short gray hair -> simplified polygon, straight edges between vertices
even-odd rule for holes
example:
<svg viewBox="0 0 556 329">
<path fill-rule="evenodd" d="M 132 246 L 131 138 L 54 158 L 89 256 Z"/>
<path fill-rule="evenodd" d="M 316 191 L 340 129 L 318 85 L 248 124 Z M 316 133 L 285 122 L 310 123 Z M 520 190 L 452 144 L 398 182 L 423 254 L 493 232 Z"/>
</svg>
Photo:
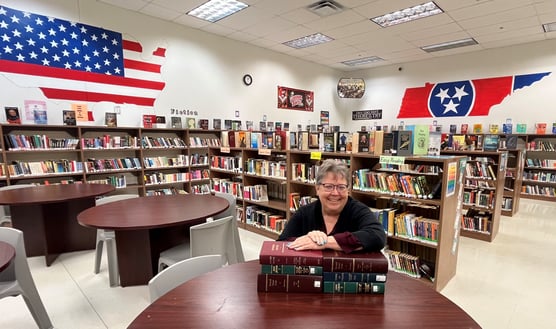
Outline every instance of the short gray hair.
<svg viewBox="0 0 556 329">
<path fill-rule="evenodd" d="M 325 159 L 320 165 L 317 172 L 316 177 L 316 184 L 320 184 L 325 176 L 329 173 L 331 173 L 340 177 L 345 178 L 349 187 L 351 184 L 351 176 L 350 171 L 347 165 L 343 162 L 333 159 Z"/>
</svg>

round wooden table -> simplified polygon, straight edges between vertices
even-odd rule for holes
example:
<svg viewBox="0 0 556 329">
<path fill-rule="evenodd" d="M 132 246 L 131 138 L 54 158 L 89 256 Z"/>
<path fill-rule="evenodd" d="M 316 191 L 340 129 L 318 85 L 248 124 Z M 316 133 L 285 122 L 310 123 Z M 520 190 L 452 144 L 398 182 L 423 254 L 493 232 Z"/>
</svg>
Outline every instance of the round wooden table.
<svg viewBox="0 0 556 329">
<path fill-rule="evenodd" d="M 305 329 L 354 328 L 428 328 L 481 328 L 478 324 L 458 306 L 428 286 L 416 280 L 394 272 L 388 273 L 385 295 L 369 295 L 309 293 L 271 293 L 257 292 L 257 274 L 262 269 L 257 260 L 233 265 L 202 275 L 179 286 L 160 298 L 144 310 L 128 327 L 132 329 L 199 328 L 301 328 Z"/>
<path fill-rule="evenodd" d="M 160 252 L 185 241 L 189 234 L 189 227 L 206 221 L 206 218 L 217 214 L 229 208 L 228 200 L 211 195 L 204 195 L 188 194 L 186 195 L 173 195 L 153 196 L 129 199 L 113 202 L 87 209 L 78 215 L 78 221 L 81 225 L 98 229 L 115 230 L 116 245 L 121 286 L 144 285 L 158 272 L 158 260 Z"/>
<path fill-rule="evenodd" d="M 15 257 L 15 248 L 11 245 L 5 242 L 0 241 L 0 272 L 1 272 L 10 265 L 10 264 Z"/>
<path fill-rule="evenodd" d="M 76 221 L 77 215 L 82 211 L 95 205 L 95 197 L 106 194 L 116 190 L 113 186 L 106 184 L 61 184 L 57 185 L 43 185 L 27 188 L 6 190 L 0 191 L 0 205 L 10 205 L 12 226 L 24 232 L 26 253 L 28 257 L 44 255 L 48 267 L 61 253 L 82 250 L 95 249 L 96 233 L 81 226 Z"/>
</svg>

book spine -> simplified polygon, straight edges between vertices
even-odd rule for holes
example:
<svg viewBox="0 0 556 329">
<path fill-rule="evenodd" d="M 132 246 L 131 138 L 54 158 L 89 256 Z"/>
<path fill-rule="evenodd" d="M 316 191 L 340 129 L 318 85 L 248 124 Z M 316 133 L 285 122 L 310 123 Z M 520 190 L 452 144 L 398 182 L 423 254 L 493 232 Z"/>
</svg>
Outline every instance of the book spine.
<svg viewBox="0 0 556 329">
<path fill-rule="evenodd" d="M 322 293 L 322 285 L 323 281 L 321 276 L 301 275 L 273 274 L 258 274 L 257 283 L 257 291 L 262 292 L 284 292 L 315 293 Z"/>
<path fill-rule="evenodd" d="M 338 256 L 330 257 L 325 256 L 323 259 L 323 271 L 328 272 L 350 272 L 373 273 L 388 273 L 388 261 L 384 258 L 379 259 L 363 258 L 337 257 Z"/>
<path fill-rule="evenodd" d="M 323 281 L 328 282 L 368 282 L 366 283 L 373 282 L 386 282 L 387 274 L 383 273 L 360 273 L 338 272 L 323 272 Z"/>
<path fill-rule="evenodd" d="M 374 283 L 362 282 L 346 282 L 324 281 L 324 285 L 323 289 L 324 293 L 332 293 L 355 294 L 384 294 L 385 288 L 385 283 L 379 282 Z"/>
<path fill-rule="evenodd" d="M 322 275 L 323 271 L 322 266 L 308 266 L 286 265 L 274 265 L 262 264 L 262 269 L 261 274 L 283 274 L 306 275 Z"/>
</svg>

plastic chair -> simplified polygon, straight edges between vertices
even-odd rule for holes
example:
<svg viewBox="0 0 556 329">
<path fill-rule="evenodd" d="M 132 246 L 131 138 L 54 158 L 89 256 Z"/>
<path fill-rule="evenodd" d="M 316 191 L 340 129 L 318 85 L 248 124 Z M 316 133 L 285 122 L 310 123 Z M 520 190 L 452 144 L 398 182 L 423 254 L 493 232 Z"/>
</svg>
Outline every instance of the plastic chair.
<svg viewBox="0 0 556 329">
<path fill-rule="evenodd" d="M 229 208 L 222 212 L 214 216 L 215 219 L 219 219 L 228 216 L 233 216 L 233 231 L 234 239 L 229 241 L 230 243 L 229 249 L 233 248 L 236 250 L 235 259 L 233 259 L 234 255 L 229 256 L 231 259 L 230 264 L 236 263 L 240 263 L 245 261 L 243 250 L 240 238 L 237 217 L 236 204 L 236 196 L 229 193 L 218 192 L 214 192 L 216 197 L 221 197 L 229 201 Z"/>
<path fill-rule="evenodd" d="M 0 240 L 8 243 L 14 247 L 16 251 L 16 255 L 14 260 L 4 271 L 0 272 L 0 299 L 5 297 L 22 295 L 22 296 L 38 327 L 42 329 L 53 328 L 51 321 L 42 302 L 39 294 L 37 290 L 28 265 L 25 250 L 23 232 L 12 228 L 4 227 L 0 229 Z"/>
<path fill-rule="evenodd" d="M 155 301 L 160 297 L 179 285 L 200 275 L 217 269 L 222 267 L 222 255 L 204 255 L 183 260 L 170 266 L 163 271 L 159 273 L 149 281 L 148 285 L 150 298 L 151 303 Z"/>
<path fill-rule="evenodd" d="M 5 226 L 7 224 L 11 225 L 11 220 L 9 206 L 0 206 L 0 227 Z M 0 187 L 0 191 L 5 190 L 17 189 L 21 188 L 34 187 L 34 185 L 32 184 L 21 184 L 17 185 L 11 185 Z"/>
<path fill-rule="evenodd" d="M 97 229 L 95 262 L 94 267 L 94 273 L 97 274 L 100 272 L 100 267 L 103 251 L 103 244 L 106 243 L 110 287 L 119 286 L 119 276 L 116 245 L 115 240 L 115 232 L 112 230 Z M 121 194 L 104 197 L 96 200 L 96 204 L 97 206 L 112 202 L 139 197 L 139 195 L 133 194 Z"/>
<path fill-rule="evenodd" d="M 237 253 L 234 242 L 233 223 L 233 216 L 228 216 L 217 220 L 200 224 L 190 227 L 190 238 L 189 243 L 184 243 L 164 251 L 160 253 L 159 262 L 159 272 L 165 268 L 185 259 L 204 255 L 217 254 L 222 255 L 222 265 L 237 263 Z"/>
</svg>

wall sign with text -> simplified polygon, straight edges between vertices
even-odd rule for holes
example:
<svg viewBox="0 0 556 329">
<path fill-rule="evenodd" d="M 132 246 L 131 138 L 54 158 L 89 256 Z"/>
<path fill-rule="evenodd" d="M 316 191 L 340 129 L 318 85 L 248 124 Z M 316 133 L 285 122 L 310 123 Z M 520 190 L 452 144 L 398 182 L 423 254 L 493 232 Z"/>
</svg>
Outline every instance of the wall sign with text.
<svg viewBox="0 0 556 329">
<path fill-rule="evenodd" d="M 278 108 L 285 109 L 289 109 L 305 111 L 313 112 L 314 108 L 314 93 L 311 91 L 299 90 L 286 87 L 278 86 Z"/>
<path fill-rule="evenodd" d="M 375 109 L 371 110 L 353 111 L 352 112 L 352 120 L 373 120 L 382 119 L 382 109 Z"/>
</svg>

